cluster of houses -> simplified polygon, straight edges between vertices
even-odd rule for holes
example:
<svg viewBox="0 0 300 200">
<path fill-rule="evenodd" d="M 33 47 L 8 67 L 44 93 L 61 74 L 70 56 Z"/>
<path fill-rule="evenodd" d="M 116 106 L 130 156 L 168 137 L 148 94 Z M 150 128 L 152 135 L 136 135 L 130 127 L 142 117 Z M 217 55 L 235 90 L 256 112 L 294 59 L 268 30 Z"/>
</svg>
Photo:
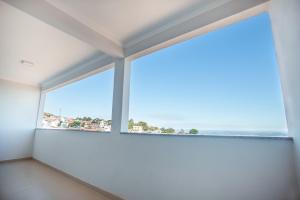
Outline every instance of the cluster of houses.
<svg viewBox="0 0 300 200">
<path fill-rule="evenodd" d="M 111 122 L 110 120 L 98 119 L 94 119 L 83 117 L 85 118 L 71 118 L 60 116 L 54 115 L 50 113 L 45 112 L 43 117 L 42 126 L 44 128 L 64 128 L 84 130 L 99 131 L 103 131 L 107 132 L 111 131 Z"/>
<path fill-rule="evenodd" d="M 89 117 L 77 118 L 75 118 L 60 116 L 45 112 L 43 117 L 42 126 L 44 128 L 60 128 L 64 129 L 83 130 L 93 131 L 110 132 L 111 130 L 111 120 L 106 120 L 97 118 L 93 119 Z M 137 133 L 142 133 L 161 134 L 166 133 L 163 128 L 161 129 L 157 127 L 151 127 L 151 126 L 145 129 L 142 125 L 139 125 L 139 123 L 133 123 L 133 125 L 129 128 L 128 132 Z M 180 132 L 177 134 L 184 134 L 184 132 Z M 148 123 L 142 122 L 146 124 Z"/>
</svg>

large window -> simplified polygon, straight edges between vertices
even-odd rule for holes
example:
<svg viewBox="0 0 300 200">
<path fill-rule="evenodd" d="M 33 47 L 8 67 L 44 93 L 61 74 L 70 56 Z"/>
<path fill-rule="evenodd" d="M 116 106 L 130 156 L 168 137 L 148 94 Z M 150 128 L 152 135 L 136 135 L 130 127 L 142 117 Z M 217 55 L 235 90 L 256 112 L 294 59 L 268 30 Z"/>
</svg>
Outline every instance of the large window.
<svg viewBox="0 0 300 200">
<path fill-rule="evenodd" d="M 105 71 L 65 86 L 56 90 L 47 93 L 46 97 L 42 127 L 45 128 L 65 128 L 85 130 L 96 131 L 111 131 L 111 115 L 112 107 L 113 85 L 113 75 L 114 73 L 113 68 Z"/>
<path fill-rule="evenodd" d="M 286 121 L 277 63 L 275 53 L 269 16 L 266 12 L 228 26 L 161 50 L 146 56 L 138 58 L 132 62 L 129 119 L 129 132 L 141 133 L 176 134 L 259 135 L 270 136 L 276 136 L 285 135 L 287 131 Z"/>
</svg>

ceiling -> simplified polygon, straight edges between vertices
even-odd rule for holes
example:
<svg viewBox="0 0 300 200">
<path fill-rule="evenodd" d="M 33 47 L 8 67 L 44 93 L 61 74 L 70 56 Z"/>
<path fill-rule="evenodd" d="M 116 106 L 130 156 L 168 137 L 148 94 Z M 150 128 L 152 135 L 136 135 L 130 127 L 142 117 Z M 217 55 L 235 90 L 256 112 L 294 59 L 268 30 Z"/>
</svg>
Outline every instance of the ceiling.
<svg viewBox="0 0 300 200">
<path fill-rule="evenodd" d="M 38 85 L 43 81 L 69 67 L 71 67 L 84 60 L 101 54 L 99 51 L 87 44 L 33 17 L 1 1 L 0 2 L 0 25 L 1 29 L 0 42 L 0 78 L 3 79 L 10 80 L 32 85 Z M 34 63 L 34 66 L 27 66 L 20 63 L 23 58 Z"/>
<path fill-rule="evenodd" d="M 187 18 L 205 8 L 209 5 L 217 1 L 213 0 L 89 0 L 85 1 L 79 0 L 46 0 L 59 9 L 96 31 L 104 35 L 122 46 L 126 46 L 136 40 L 151 32 L 155 32 L 168 24 L 172 24 L 183 18 Z M 223 2 L 219 0 L 218 3 Z"/>
<path fill-rule="evenodd" d="M 84 0 L 0 0 L 0 25 L 1 29 L 0 42 L 0 79 L 5 79 L 33 85 L 40 85 L 44 82 L 69 70 L 89 62 L 94 59 L 108 55 L 120 57 L 124 56 L 124 49 L 133 46 L 161 33 L 166 30 L 190 19 L 208 10 L 231 1 L 229 0 Z M 34 63 L 34 66 L 27 66 L 20 63 L 22 59 L 27 60 Z"/>
</svg>

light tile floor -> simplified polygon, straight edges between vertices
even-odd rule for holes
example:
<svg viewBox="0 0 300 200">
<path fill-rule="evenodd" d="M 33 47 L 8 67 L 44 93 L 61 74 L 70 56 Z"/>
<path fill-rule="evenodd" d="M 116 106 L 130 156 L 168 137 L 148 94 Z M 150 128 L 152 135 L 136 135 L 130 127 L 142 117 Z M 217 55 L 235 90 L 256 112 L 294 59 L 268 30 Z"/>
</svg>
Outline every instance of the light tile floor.
<svg viewBox="0 0 300 200">
<path fill-rule="evenodd" d="M 71 178 L 40 163 L 34 160 L 22 160 L 18 161 L 0 163 L 0 200 L 110 200 L 102 194 L 95 190 L 81 183 L 76 181 Z"/>
</svg>

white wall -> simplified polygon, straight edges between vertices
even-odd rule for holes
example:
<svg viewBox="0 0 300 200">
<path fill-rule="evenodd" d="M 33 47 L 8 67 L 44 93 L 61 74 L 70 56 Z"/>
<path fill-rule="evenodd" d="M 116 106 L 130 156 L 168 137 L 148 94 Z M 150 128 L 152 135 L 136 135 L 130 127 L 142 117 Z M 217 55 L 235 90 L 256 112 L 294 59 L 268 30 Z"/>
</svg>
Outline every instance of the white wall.
<svg viewBox="0 0 300 200">
<path fill-rule="evenodd" d="M 295 155 L 297 162 L 298 176 L 300 181 L 300 88 L 299 90 L 300 84 L 300 0 L 271 0 L 270 11 L 276 47 L 279 61 L 281 69 L 281 76 L 283 85 L 286 109 L 287 110 L 288 128 L 290 133 L 294 136 L 295 146 Z"/>
<path fill-rule="evenodd" d="M 39 97 L 39 90 L 38 88 L 15 83 L 13 82 L 5 81 L 0 79 L 0 160 L 7 160 L 28 157 L 32 157 L 32 150 L 34 134 L 35 125 L 36 121 Z"/>
<path fill-rule="evenodd" d="M 130 200 L 172 200 L 176 199 L 233 200 L 294 200 L 299 199 L 294 156 L 300 161 L 300 75 L 300 0 L 272 0 L 270 4 L 270 10 L 275 41 L 280 65 L 289 130 L 291 134 L 295 136 L 295 144 L 290 140 L 247 138 L 157 136 L 133 135 L 126 135 L 115 132 L 111 134 L 87 133 L 75 131 L 51 130 L 36 130 L 34 157 L 39 160 L 103 189 Z M 297 167 L 300 176 L 300 162 Z"/>
<path fill-rule="evenodd" d="M 293 156 L 293 144 L 292 140 L 274 139 L 207 137 L 155 136 L 137 135 L 89 133 L 76 131 L 54 130 L 36 130 L 34 157 L 39 160 L 92 184 L 126 199 L 133 200 L 180 200 L 184 199 L 193 200 L 289 200 L 296 199 L 297 188 Z"/>
</svg>

